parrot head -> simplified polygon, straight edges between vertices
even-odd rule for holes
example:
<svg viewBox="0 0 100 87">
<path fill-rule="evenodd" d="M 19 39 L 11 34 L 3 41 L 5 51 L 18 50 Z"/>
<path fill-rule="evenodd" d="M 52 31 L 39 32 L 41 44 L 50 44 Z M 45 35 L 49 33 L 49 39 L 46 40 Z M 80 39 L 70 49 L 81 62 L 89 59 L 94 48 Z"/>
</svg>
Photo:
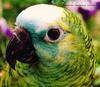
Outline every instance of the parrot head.
<svg viewBox="0 0 100 87">
<path fill-rule="evenodd" d="M 73 19 L 71 20 L 70 18 L 69 11 L 68 11 L 63 8 L 51 5 L 42 4 L 38 4 L 40 5 L 37 5 L 29 7 L 21 12 L 18 16 L 16 20 L 16 25 L 14 33 L 7 47 L 6 53 L 6 57 L 9 64 L 14 70 L 15 68 L 16 60 L 21 62 L 28 63 L 34 63 L 38 62 L 45 65 L 49 66 L 51 65 L 53 66 L 62 65 L 70 60 L 70 53 L 77 53 L 77 46 L 75 41 L 76 39 L 74 30 L 77 28 L 77 23 L 75 27 L 71 26 L 74 25 L 74 21 Z"/>
</svg>

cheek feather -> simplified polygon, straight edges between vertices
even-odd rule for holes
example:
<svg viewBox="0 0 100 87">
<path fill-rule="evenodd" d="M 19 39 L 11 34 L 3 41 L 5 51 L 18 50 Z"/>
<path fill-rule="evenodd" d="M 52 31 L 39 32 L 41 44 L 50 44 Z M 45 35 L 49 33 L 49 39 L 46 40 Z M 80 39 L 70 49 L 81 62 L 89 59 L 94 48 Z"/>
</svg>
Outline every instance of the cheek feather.
<svg viewBox="0 0 100 87">
<path fill-rule="evenodd" d="M 75 42 L 76 40 L 75 41 L 75 36 L 71 34 L 68 35 L 59 42 L 58 45 L 59 49 L 58 54 L 56 57 L 55 63 L 58 64 L 62 64 L 67 61 L 69 60 L 67 59 L 66 61 L 66 57 L 63 57 L 68 54 L 66 53 L 72 52 L 76 53 L 77 51 L 77 47 Z"/>
<path fill-rule="evenodd" d="M 62 64 L 64 61 L 64 53 L 62 53 L 64 52 L 60 53 L 60 55 L 58 55 L 55 61 L 56 64 Z"/>
<path fill-rule="evenodd" d="M 68 35 L 63 39 L 59 42 L 59 49 L 60 49 L 64 52 L 65 51 L 72 52 L 76 52 L 77 50 L 77 44 L 76 46 L 77 42 L 76 44 L 76 39 L 74 35 L 70 34 Z"/>
</svg>

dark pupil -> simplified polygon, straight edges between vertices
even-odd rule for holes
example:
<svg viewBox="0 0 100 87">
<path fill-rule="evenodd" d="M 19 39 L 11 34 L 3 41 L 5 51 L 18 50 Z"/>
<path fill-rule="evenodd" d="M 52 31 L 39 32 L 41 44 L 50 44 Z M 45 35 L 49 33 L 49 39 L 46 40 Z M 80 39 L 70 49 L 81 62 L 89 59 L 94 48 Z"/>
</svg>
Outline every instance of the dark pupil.
<svg viewBox="0 0 100 87">
<path fill-rule="evenodd" d="M 52 40 L 57 40 L 59 38 L 60 34 L 60 33 L 59 29 L 50 29 L 48 32 L 48 37 Z"/>
</svg>

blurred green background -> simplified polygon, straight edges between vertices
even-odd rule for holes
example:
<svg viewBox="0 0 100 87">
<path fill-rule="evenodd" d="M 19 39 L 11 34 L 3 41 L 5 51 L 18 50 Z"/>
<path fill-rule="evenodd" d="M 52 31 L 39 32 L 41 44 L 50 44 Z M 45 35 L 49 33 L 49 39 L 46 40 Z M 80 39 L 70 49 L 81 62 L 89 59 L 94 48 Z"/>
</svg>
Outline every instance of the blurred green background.
<svg viewBox="0 0 100 87">
<path fill-rule="evenodd" d="M 84 22 L 86 23 L 87 29 L 88 32 L 93 39 L 93 42 L 97 61 L 96 62 L 96 71 L 94 83 L 95 87 L 100 87 L 100 6 L 99 0 L 93 0 L 96 2 L 91 3 L 90 1 L 89 5 L 90 5 L 94 3 L 96 4 L 92 6 L 93 9 L 92 9 L 89 7 L 86 8 L 85 6 L 76 6 L 74 9 L 73 5 L 71 8 L 69 4 L 69 3 L 73 4 L 74 3 L 70 1 L 74 1 L 72 0 L 66 0 L 68 1 L 63 0 L 59 0 L 60 2 L 57 2 L 56 4 L 61 6 L 66 5 L 65 7 L 69 9 L 82 15 Z M 32 5 L 37 4 L 43 3 L 50 4 L 51 4 L 51 1 L 51 0 L 0 0 L 0 18 L 2 18 L 2 17 L 6 19 L 8 26 L 13 30 L 15 25 L 14 23 L 16 19 L 16 16 L 24 9 Z M 3 70 L 6 64 L 5 56 L 6 46 L 9 40 L 4 33 L 0 33 L 0 78 L 4 77 L 3 76 L 4 71 Z M 96 3 L 99 3 L 98 6 L 96 7 L 95 5 L 97 5 Z M 60 1 L 66 1 L 62 3 L 60 3 L 62 2 Z M 75 1 L 79 1 L 80 0 L 73 0 Z M 86 19 L 85 17 L 87 16 L 88 18 Z M 56 1 L 57 0 L 53 0 L 52 1 Z M 53 2 L 54 3 L 55 5 L 55 2 Z"/>
</svg>

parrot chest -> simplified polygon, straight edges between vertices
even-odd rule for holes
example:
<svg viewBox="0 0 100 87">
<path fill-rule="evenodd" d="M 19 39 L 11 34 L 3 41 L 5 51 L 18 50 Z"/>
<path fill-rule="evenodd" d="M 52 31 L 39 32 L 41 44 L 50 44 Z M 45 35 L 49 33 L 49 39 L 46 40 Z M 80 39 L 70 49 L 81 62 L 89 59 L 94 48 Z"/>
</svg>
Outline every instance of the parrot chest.
<svg viewBox="0 0 100 87">
<path fill-rule="evenodd" d="M 49 66 L 45 67 L 42 65 L 38 66 L 35 70 L 34 76 L 37 80 L 38 84 L 39 87 L 85 87 L 83 86 L 87 87 L 91 87 L 92 79 L 93 79 L 92 75 L 93 77 L 93 72 L 94 68 L 91 68 L 91 70 L 87 69 L 89 70 L 85 71 L 85 67 L 81 65 L 78 67 L 72 66 L 68 64 L 66 64 L 62 66 L 59 65 L 55 67 L 51 67 Z M 83 67 L 84 69 L 84 70 L 82 69 Z"/>
</svg>

